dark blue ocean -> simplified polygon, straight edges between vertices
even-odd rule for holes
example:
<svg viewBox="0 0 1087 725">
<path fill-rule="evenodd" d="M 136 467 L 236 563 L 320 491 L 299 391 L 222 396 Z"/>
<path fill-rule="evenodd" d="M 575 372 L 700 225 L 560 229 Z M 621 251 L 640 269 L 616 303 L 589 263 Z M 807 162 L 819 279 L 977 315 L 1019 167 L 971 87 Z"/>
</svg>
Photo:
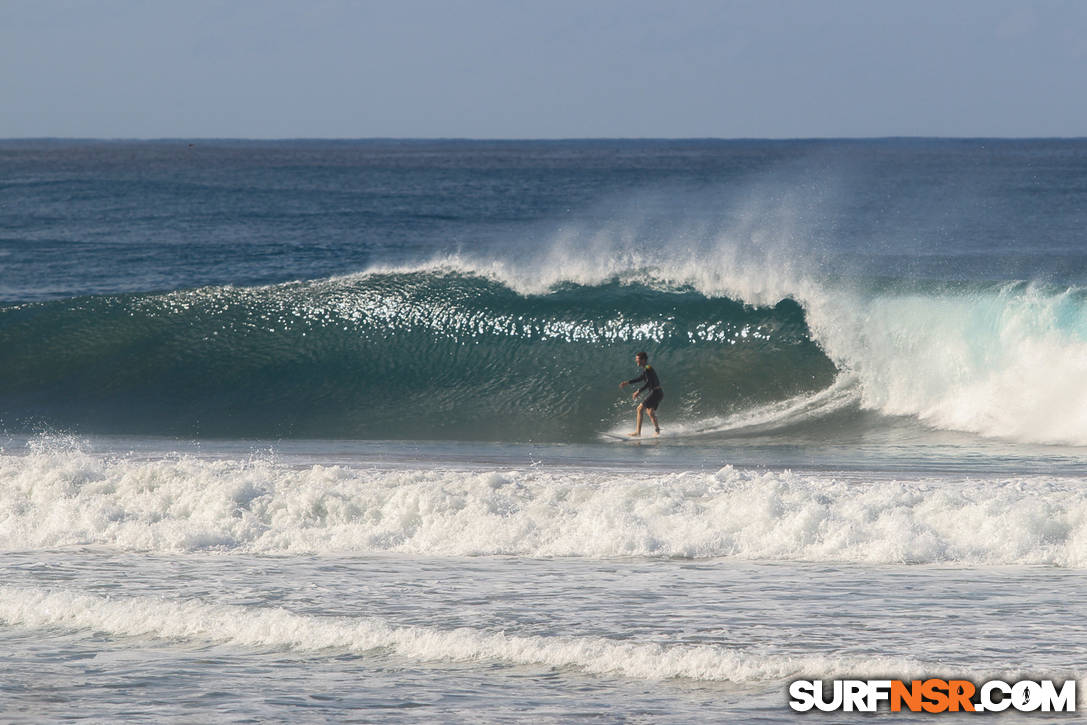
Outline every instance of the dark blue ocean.
<svg viewBox="0 0 1087 725">
<path fill-rule="evenodd" d="M 1087 491 L 1087 140 L 888 139 L 765 141 L 0 141 L 0 641 L 9 673 L 0 684 L 0 719 L 26 723 L 69 718 L 201 721 L 792 721 L 786 683 L 799 677 L 1084 677 Z M 661 435 L 623 442 L 635 420 L 626 380 L 641 349 L 662 377 Z"/>
</svg>

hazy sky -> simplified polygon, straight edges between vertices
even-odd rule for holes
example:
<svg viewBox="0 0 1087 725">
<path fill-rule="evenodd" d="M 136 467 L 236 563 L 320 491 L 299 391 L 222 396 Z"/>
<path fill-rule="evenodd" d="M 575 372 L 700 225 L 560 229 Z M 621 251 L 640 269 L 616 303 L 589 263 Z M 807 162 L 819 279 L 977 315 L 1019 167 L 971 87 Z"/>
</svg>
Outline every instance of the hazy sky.
<svg viewBox="0 0 1087 725">
<path fill-rule="evenodd" d="M 1087 0 L 655 0 L 471 0 L 294 0 L 0 0 L 0 137 L 454 137 L 499 138 L 633 137 L 1087 136 Z"/>
</svg>

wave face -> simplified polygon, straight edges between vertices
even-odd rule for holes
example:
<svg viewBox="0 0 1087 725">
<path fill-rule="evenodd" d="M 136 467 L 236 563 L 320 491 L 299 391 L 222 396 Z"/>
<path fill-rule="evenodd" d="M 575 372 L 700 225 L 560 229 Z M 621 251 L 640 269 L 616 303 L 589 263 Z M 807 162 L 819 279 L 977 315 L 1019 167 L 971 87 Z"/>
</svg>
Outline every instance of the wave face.
<svg viewBox="0 0 1087 725">
<path fill-rule="evenodd" d="M 1081 568 L 1087 566 L 1087 494 L 1080 479 L 1048 476 L 887 480 L 823 473 L 765 472 L 725 467 L 718 471 L 658 473 L 537 468 L 515 469 L 365 469 L 328 465 L 289 466 L 270 460 L 211 460 L 188 457 L 149 461 L 111 458 L 72 450 L 42 448 L 24 455 L 0 455 L 0 549 L 36 550 L 89 545 L 150 552 L 213 551 L 270 554 L 390 552 L 424 556 L 629 557 L 733 558 L 760 561 L 826 561 L 870 564 L 933 563 L 989 566 L 1035 564 Z"/>
<path fill-rule="evenodd" d="M 659 359 L 670 417 L 699 420 L 819 390 L 832 382 L 836 368 L 811 338 L 802 309 L 791 299 L 757 309 L 727 298 L 710 297 L 688 286 L 656 287 L 635 283 L 562 284 L 540 294 L 518 292 L 502 281 L 432 268 L 255 288 L 212 287 L 157 295 L 102 296 L 21 305 L 0 310 L 0 410 L 7 425 L 28 428 L 42 425 L 83 431 L 223 437 L 279 437 L 526 440 L 557 441 L 588 440 L 631 415 L 629 397 L 620 395 L 616 383 L 637 373 L 632 354 L 643 348 Z"/>
<path fill-rule="evenodd" d="M 0 309 L 0 415 L 5 428 L 216 437 L 588 441 L 631 424 L 633 407 L 616 383 L 637 373 L 632 353 L 644 348 L 658 365 L 666 395 L 661 411 L 668 434 L 683 439 L 804 433 L 829 438 L 906 419 L 923 428 L 964 432 L 1026 443 L 1087 445 L 1087 337 L 1087 291 L 1021 283 L 846 286 L 797 278 L 771 280 L 757 269 L 728 275 L 694 265 L 619 274 L 610 268 L 589 276 L 552 258 L 553 279 L 527 279 L 508 268 L 450 264 L 256 288 L 212 287 L 154 295 L 103 296 L 26 304 Z"/>
</svg>

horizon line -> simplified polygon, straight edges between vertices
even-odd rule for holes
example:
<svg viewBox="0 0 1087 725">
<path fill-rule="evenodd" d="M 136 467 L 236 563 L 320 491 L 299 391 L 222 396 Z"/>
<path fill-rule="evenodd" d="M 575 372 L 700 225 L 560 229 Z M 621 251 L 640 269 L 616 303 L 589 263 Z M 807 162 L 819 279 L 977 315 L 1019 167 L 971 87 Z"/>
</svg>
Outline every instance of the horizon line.
<svg viewBox="0 0 1087 725">
<path fill-rule="evenodd" d="M 135 142 L 317 142 L 490 142 L 495 143 L 624 141 L 629 142 L 770 142 L 841 141 L 1070 141 L 1087 140 L 1087 135 L 1075 136 L 968 136 L 879 135 L 875 136 L 817 136 L 775 137 L 739 136 L 735 137 L 713 136 L 613 136 L 525 137 L 422 136 L 361 136 L 357 137 L 321 136 L 248 137 L 234 136 L 121 136 L 113 137 L 81 136 L 24 136 L 0 137 L 0 143 L 17 142 L 93 142 L 112 143 Z"/>
</svg>

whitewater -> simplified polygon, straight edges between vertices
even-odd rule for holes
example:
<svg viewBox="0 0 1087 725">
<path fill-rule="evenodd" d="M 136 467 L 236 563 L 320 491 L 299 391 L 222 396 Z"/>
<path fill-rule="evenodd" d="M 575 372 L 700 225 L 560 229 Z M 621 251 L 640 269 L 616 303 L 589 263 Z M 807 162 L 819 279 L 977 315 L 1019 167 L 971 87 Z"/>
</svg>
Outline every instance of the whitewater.
<svg viewBox="0 0 1087 725">
<path fill-rule="evenodd" d="M 1081 568 L 1087 565 L 1087 495 L 1076 478 L 966 476 L 874 477 L 869 474 L 754 470 L 727 465 L 716 471 L 630 471 L 561 466 L 424 468 L 333 465 L 290 466 L 265 458 L 214 460 L 189 456 L 163 460 L 127 460 L 78 451 L 48 450 L 0 458 L 0 507 L 5 523 L 0 547 L 15 551 L 77 546 L 107 546 L 125 551 L 272 554 L 366 554 L 390 552 L 431 556 L 492 556 L 608 558 L 631 557 L 853 562 L 878 564 L 939 563 L 979 566 L 1026 564 Z"/>
<path fill-rule="evenodd" d="M 466 722 L 795 721 L 785 693 L 791 680 L 846 678 L 1078 679 L 1082 691 L 1087 550 L 1087 264 L 1087 147 L 1080 141 L 951 141 L 934 139 L 818 142 L 212 142 L 0 142 L 0 649 L 4 654 L 0 720 L 23 723 L 61 720 Z M 633 425 L 633 404 L 616 383 L 633 376 L 632 356 L 646 349 L 665 387 L 661 436 L 616 443 Z"/>
</svg>

